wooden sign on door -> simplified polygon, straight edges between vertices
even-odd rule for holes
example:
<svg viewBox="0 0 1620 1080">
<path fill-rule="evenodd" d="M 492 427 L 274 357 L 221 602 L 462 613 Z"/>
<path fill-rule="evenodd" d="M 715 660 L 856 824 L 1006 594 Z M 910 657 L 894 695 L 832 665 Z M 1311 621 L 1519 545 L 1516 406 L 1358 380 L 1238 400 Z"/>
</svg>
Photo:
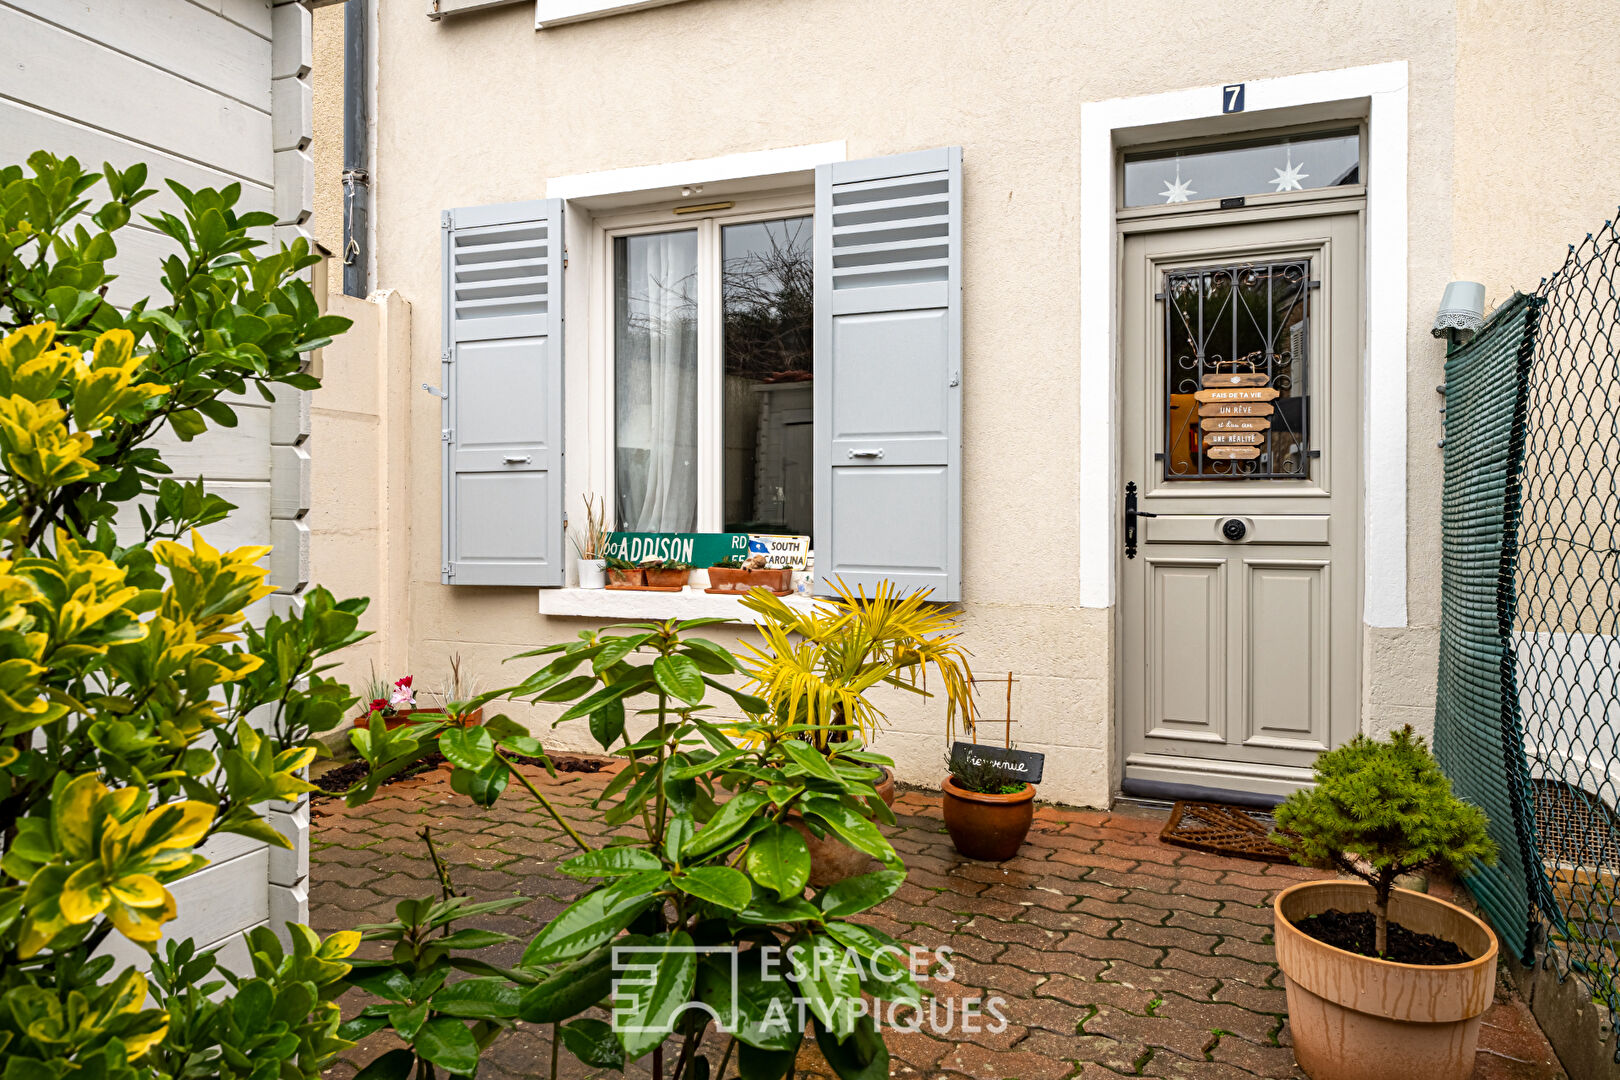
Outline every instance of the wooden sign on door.
<svg viewBox="0 0 1620 1080">
<path fill-rule="evenodd" d="M 1258 446 L 1225 446 L 1223 447 L 1212 447 L 1204 451 L 1209 458 L 1217 460 L 1249 460 L 1257 458 L 1261 452 Z"/>
<path fill-rule="evenodd" d="M 1280 391 L 1273 387 L 1236 387 L 1223 389 L 1206 389 L 1197 391 L 1194 396 L 1199 403 L 1237 402 L 1269 402 L 1280 396 Z"/>
<path fill-rule="evenodd" d="M 1259 431 L 1268 430 L 1270 426 L 1270 419 L 1265 417 L 1205 417 L 1200 422 L 1201 429 L 1207 432 L 1234 431 Z"/>
<path fill-rule="evenodd" d="M 1263 443 L 1266 437 L 1264 433 L 1253 431 L 1241 431 L 1237 432 L 1214 432 L 1204 435 L 1204 444 L 1209 447 L 1216 447 L 1226 445 L 1257 445 Z"/>
<path fill-rule="evenodd" d="M 1229 403 L 1231 402 L 1202 404 L 1199 409 L 1199 416 L 1204 417 L 1237 416 L 1256 417 L 1271 416 L 1276 408 L 1271 403 L 1259 402 Z"/>
<path fill-rule="evenodd" d="M 1202 386 L 1207 389 L 1227 387 L 1262 387 L 1268 384 L 1269 376 L 1263 373 L 1217 373 L 1206 373 L 1202 377 Z"/>
</svg>

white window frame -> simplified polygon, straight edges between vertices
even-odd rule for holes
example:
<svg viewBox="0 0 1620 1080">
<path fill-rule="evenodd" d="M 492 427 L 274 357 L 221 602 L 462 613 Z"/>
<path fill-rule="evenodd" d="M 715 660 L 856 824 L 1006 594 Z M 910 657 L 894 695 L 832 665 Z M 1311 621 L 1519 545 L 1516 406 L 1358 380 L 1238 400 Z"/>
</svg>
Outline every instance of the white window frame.
<svg viewBox="0 0 1620 1080">
<path fill-rule="evenodd" d="M 589 350 L 591 368 L 601 376 L 591 381 L 590 414 L 599 420 L 592 428 L 592 474 L 602 478 L 598 490 L 614 513 L 610 518 L 616 528 L 615 317 L 613 242 L 617 237 L 694 230 L 699 234 L 697 266 L 701 289 L 709 282 L 714 292 L 707 300 L 700 290 L 698 326 L 698 506 L 695 532 L 723 532 L 724 486 L 723 374 L 722 312 L 720 295 L 721 229 L 728 225 L 800 216 L 814 218 L 813 187 L 750 197 L 732 196 L 707 200 L 702 196 L 632 211 L 597 216 L 593 222 L 592 265 L 598 268 L 590 287 Z M 724 210 L 677 216 L 673 208 L 705 201 L 732 201 L 734 205 Z"/>
<path fill-rule="evenodd" d="M 536 0 L 535 29 L 540 30 L 548 27 L 673 4 L 682 0 Z"/>
</svg>

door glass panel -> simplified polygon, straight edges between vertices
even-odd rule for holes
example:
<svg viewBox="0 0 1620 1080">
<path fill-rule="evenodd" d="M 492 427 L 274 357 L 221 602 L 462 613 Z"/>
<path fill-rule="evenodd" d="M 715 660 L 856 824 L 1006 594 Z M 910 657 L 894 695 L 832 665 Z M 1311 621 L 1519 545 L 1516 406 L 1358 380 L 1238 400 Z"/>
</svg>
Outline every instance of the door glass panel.
<svg viewBox="0 0 1620 1080">
<path fill-rule="evenodd" d="M 1308 371 L 1307 349 L 1312 288 L 1310 259 L 1197 268 L 1166 273 L 1164 295 L 1164 475 L 1167 480 L 1305 479 L 1310 471 Z"/>
<path fill-rule="evenodd" d="M 1124 168 L 1124 205 L 1128 207 L 1175 204 L 1239 196 L 1319 189 L 1360 183 L 1360 138 L 1357 131 L 1274 138 L 1265 141 L 1127 156 Z"/>
<path fill-rule="evenodd" d="M 698 306 L 697 233 L 692 229 L 677 232 L 616 237 L 614 241 L 614 303 L 615 500 L 619 528 L 626 531 L 687 532 L 696 529 L 698 486 L 697 437 L 697 326 Z"/>
<path fill-rule="evenodd" d="M 813 521 L 813 329 L 812 218 L 807 216 L 726 226 L 721 230 L 722 254 L 724 413 L 724 521 L 726 530 L 810 535 Z"/>
</svg>

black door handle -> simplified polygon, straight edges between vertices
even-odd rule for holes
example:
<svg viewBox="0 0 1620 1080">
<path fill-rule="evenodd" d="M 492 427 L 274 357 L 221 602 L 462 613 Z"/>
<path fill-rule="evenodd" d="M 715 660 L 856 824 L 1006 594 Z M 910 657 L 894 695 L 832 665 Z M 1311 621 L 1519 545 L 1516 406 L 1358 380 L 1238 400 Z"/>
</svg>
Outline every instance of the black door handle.
<svg viewBox="0 0 1620 1080">
<path fill-rule="evenodd" d="M 1138 500 L 1137 487 L 1134 482 L 1128 482 L 1126 488 L 1124 503 L 1124 531 L 1125 553 L 1128 560 L 1136 557 L 1138 537 L 1138 519 L 1158 517 L 1157 513 L 1138 511 Z"/>
</svg>

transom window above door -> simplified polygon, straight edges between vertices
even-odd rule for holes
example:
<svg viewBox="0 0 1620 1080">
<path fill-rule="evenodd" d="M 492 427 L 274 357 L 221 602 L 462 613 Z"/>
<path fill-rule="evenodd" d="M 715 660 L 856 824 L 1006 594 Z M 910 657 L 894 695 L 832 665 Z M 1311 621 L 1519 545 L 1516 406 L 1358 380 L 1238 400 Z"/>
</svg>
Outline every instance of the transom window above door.
<svg viewBox="0 0 1620 1080">
<path fill-rule="evenodd" d="M 612 235 L 613 327 L 610 358 L 614 441 L 612 468 L 616 524 L 621 530 L 643 532 L 733 531 L 810 534 L 813 526 L 813 226 L 809 214 L 684 217 L 676 228 L 644 228 Z"/>
<path fill-rule="evenodd" d="M 1124 204 L 1125 208 L 1179 204 L 1244 196 L 1313 190 L 1361 183 L 1361 138 L 1356 130 L 1330 133 L 1318 132 L 1219 145 L 1206 145 L 1125 155 L 1124 164 Z"/>
</svg>

